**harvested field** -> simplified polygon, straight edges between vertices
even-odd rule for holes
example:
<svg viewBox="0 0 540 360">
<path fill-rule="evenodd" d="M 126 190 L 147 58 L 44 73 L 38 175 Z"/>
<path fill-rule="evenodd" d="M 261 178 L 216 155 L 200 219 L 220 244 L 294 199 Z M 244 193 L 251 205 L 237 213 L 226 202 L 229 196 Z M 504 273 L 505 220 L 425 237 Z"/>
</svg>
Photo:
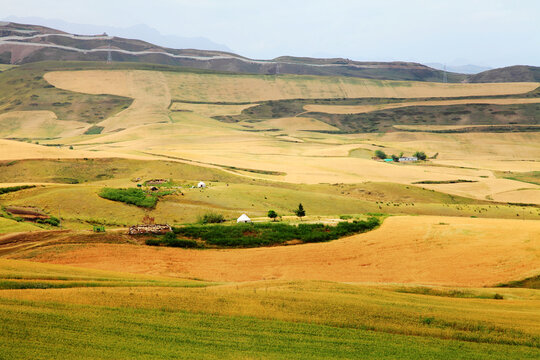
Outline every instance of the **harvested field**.
<svg viewBox="0 0 540 360">
<path fill-rule="evenodd" d="M 372 97 L 390 97 L 401 98 L 476 96 L 511 94 L 517 94 L 531 91 L 538 87 L 539 83 L 515 83 L 451 84 L 399 81 L 373 80 L 348 77 L 333 77 L 288 75 L 272 76 L 250 75 L 223 75 L 183 73 L 167 73 L 166 75 L 173 99 L 197 101 L 217 102 L 221 101 L 240 102 L 253 102 L 257 101 L 302 98 L 349 98 Z"/>
<path fill-rule="evenodd" d="M 43 262 L 72 265 L 105 270 L 144 273 L 222 281 L 250 281 L 268 279 L 311 279 L 346 282 L 414 283 L 462 286 L 484 286 L 519 279 L 537 274 L 540 268 L 540 223 L 536 221 L 418 216 L 414 217 L 391 217 L 377 230 L 328 243 L 238 250 L 208 250 L 204 251 L 154 248 L 140 246 L 99 244 L 80 247 L 62 252 L 54 251 L 38 253 L 33 260 Z M 12 257 L 27 255 L 21 253 Z"/>
<path fill-rule="evenodd" d="M 316 131 L 338 131 L 339 129 L 316 119 L 301 117 L 291 117 L 287 118 L 281 118 L 266 120 L 254 123 L 242 122 L 238 125 L 246 127 L 260 130 L 277 129 L 285 131 L 303 131 L 307 130 Z"/>
<path fill-rule="evenodd" d="M 71 136 L 82 133 L 88 128 L 88 124 L 82 122 L 72 121 L 59 121 L 56 115 L 51 111 L 14 111 L 0 114 L 0 137 L 25 138 L 47 138 L 63 136 Z"/>
<path fill-rule="evenodd" d="M 344 106 L 338 105 L 308 105 L 304 106 L 305 111 L 335 114 L 353 114 L 364 113 L 381 110 L 398 108 L 416 106 L 438 106 L 453 105 L 476 104 L 489 104 L 504 105 L 523 104 L 540 103 L 540 98 L 504 98 L 500 99 L 463 99 L 449 100 L 427 101 L 419 101 L 371 105 L 348 105 Z"/>
<path fill-rule="evenodd" d="M 204 104 L 187 103 L 173 102 L 169 110 L 176 111 L 189 111 L 194 112 L 203 116 L 211 117 L 216 116 L 232 115 L 236 115 L 240 114 L 243 110 L 258 105 L 256 104 L 234 105 L 226 105 Z"/>
<path fill-rule="evenodd" d="M 394 125 L 393 128 L 400 130 L 425 131 L 455 130 L 475 128 L 486 128 L 493 127 L 493 125 Z M 521 125 L 515 124 L 517 125 L 498 125 L 502 127 L 504 126 L 509 128 L 512 127 L 516 128 L 523 127 L 527 127 L 538 128 L 538 131 L 540 131 L 540 125 Z"/>
<path fill-rule="evenodd" d="M 140 71 L 108 71 L 93 70 L 89 71 L 65 72 L 52 72 L 45 74 L 44 78 L 55 87 L 67 90 L 92 94 L 107 94 L 118 95 L 133 98 L 133 102 L 129 108 L 99 123 L 99 125 L 105 127 L 104 132 L 108 132 L 142 125 L 169 121 L 167 108 L 171 99 L 164 75 L 160 72 Z"/>
<path fill-rule="evenodd" d="M 529 204 L 536 204 L 540 205 L 540 188 L 536 188 L 530 189 L 525 188 L 523 189 L 513 190 L 505 192 L 498 193 L 493 195 L 493 199 L 497 201 L 508 202 L 522 203 Z"/>
<path fill-rule="evenodd" d="M 170 95 L 174 100 L 220 102 L 253 102 L 265 100 L 304 98 L 344 98 L 377 97 L 412 98 L 421 97 L 450 97 L 518 94 L 531 91 L 538 87 L 539 83 L 510 83 L 450 84 L 419 82 L 375 80 L 351 78 L 291 75 L 282 75 L 278 77 L 258 75 L 238 75 L 179 73 L 166 73 L 137 70 L 121 71 L 84 70 L 86 71 L 53 72 L 45 74 L 45 79 L 57 87 L 73 91 L 94 94 L 105 93 L 131 97 L 137 99 L 139 93 L 146 92 L 157 83 L 162 91 L 161 98 L 166 99 L 170 88 Z"/>
<path fill-rule="evenodd" d="M 0 161 L 5 160 L 38 159 L 71 159 L 88 157 L 86 158 L 106 158 L 114 156 L 115 154 L 105 151 L 99 152 L 90 151 L 72 150 L 65 146 L 44 146 L 18 141 L 0 139 Z M 127 154 L 122 157 L 133 158 L 140 158 L 143 156 L 135 156 Z"/>
</svg>

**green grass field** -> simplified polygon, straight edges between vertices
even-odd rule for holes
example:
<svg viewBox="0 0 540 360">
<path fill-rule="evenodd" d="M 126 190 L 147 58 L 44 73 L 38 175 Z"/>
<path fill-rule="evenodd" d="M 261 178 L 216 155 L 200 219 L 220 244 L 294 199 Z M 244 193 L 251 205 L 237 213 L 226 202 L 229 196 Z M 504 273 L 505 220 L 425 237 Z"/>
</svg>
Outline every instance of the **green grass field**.
<svg viewBox="0 0 540 360">
<path fill-rule="evenodd" d="M 87 359 L 134 358 L 260 358 L 271 359 L 296 358 L 303 359 L 324 358 L 419 359 L 536 359 L 540 353 L 537 318 L 540 298 L 533 289 L 468 289 L 471 298 L 446 297 L 447 290 L 432 291 L 436 296 L 403 291 L 402 287 L 357 285 L 320 282 L 300 282 L 268 281 L 256 283 L 221 285 L 194 281 L 117 273 L 11 260 L 0 260 L 0 284 L 10 282 L 22 284 L 18 289 L 0 289 L 0 350 L 4 359 L 27 358 L 39 359 L 62 358 Z M 52 288 L 27 286 L 32 282 L 57 285 Z M 494 292 L 502 294 L 503 300 L 492 300 Z"/>
<path fill-rule="evenodd" d="M 292 184 L 248 178 L 217 169 L 173 162 L 118 159 L 77 159 L 73 160 L 24 160 L 0 164 L 0 182 L 52 183 L 46 186 L 40 186 L 0 195 L 0 205 L 34 206 L 61 219 L 63 228 L 86 229 L 91 224 L 103 224 L 109 226 L 125 226 L 139 222 L 147 212 L 158 221 L 172 224 L 193 223 L 200 216 L 209 211 L 216 211 L 224 215 L 228 220 L 235 219 L 242 213 L 246 212 L 253 217 L 265 217 L 269 209 L 273 209 L 283 216 L 291 216 L 299 203 L 303 203 L 311 220 L 316 221 L 318 217 L 326 218 L 371 213 L 490 217 L 501 218 L 518 218 L 524 215 L 529 219 L 540 218 L 540 208 L 497 204 L 443 193 L 412 185 L 371 182 L 356 184 L 328 184 L 308 185 Z M 136 189 L 137 182 L 132 181 L 139 177 L 141 183 L 152 178 L 164 178 L 173 180 L 180 188 L 173 194 L 161 196 L 155 208 L 145 210 L 139 207 L 105 199 L 98 195 L 107 187 Z M 0 231 L 5 232 L 22 227 L 11 222 L 5 222 Z M 204 190 L 190 188 L 203 179 L 210 186 Z M 33 229 L 33 225 L 25 228 Z"/>
</svg>

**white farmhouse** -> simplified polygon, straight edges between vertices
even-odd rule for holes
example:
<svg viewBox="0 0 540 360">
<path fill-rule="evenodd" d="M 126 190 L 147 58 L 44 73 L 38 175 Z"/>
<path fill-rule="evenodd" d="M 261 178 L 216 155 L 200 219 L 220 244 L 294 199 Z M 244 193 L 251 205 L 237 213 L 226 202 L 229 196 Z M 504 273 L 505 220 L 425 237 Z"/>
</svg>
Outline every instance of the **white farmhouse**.
<svg viewBox="0 0 540 360">
<path fill-rule="evenodd" d="M 416 157 L 400 157 L 399 160 L 399 162 L 413 162 L 418 161 L 418 158 Z"/>
</svg>

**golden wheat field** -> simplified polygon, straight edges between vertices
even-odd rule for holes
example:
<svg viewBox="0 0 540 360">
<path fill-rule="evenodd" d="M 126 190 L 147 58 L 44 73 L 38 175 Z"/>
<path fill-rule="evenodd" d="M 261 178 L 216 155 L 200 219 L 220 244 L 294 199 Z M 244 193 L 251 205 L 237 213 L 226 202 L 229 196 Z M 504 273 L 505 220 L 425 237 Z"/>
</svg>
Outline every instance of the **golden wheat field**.
<svg viewBox="0 0 540 360">
<path fill-rule="evenodd" d="M 95 94 L 106 93 L 134 98 L 132 106 L 97 124 L 105 128 L 100 135 L 81 135 L 87 128 L 65 130 L 61 138 L 43 142 L 63 144 L 61 149 L 3 141 L 2 159 L 72 157 L 101 157 L 114 156 L 134 158 L 168 159 L 174 161 L 194 161 L 201 166 L 225 166 L 279 172 L 280 177 L 253 173 L 244 175 L 297 183 L 391 181 L 406 184 L 426 180 L 435 181 L 470 180 L 478 183 L 431 186 L 439 191 L 481 199 L 503 193 L 505 199 L 523 200 L 521 189 L 535 189 L 536 185 L 494 177 L 491 170 L 539 171 L 539 162 L 533 161 L 540 152 L 538 133 L 491 134 L 487 133 L 464 134 L 394 133 L 380 134 L 345 134 L 317 133 L 312 131 L 333 131 L 337 128 L 315 119 L 299 117 L 278 118 L 257 122 L 221 123 L 210 116 L 237 114 L 249 105 L 226 105 L 175 103 L 168 109 L 172 99 L 191 101 L 257 101 L 267 99 L 333 97 L 398 96 L 402 97 L 488 95 L 520 93 L 534 89 L 538 83 L 486 84 L 442 84 L 367 80 L 350 78 L 334 78 L 286 75 L 278 77 L 265 76 L 168 73 L 135 70 L 123 71 L 91 71 L 48 72 L 44 78 L 59 89 Z M 428 155 L 439 154 L 432 162 L 440 167 L 393 165 L 372 161 L 367 153 L 383 146 L 387 152 L 408 153 L 423 149 Z M 47 123 L 26 113 L 6 113 L 10 120 L 16 118 L 28 130 L 40 135 Z M 349 156 L 353 149 L 366 149 L 364 158 Z M 540 202 L 532 191 L 529 202 Z M 468 155 L 474 149 L 474 160 Z M 57 130 L 47 129 L 51 135 Z M 511 99 L 496 99 L 503 102 Z"/>
<path fill-rule="evenodd" d="M 464 218 L 432 216 L 389 217 L 380 229 L 327 243 L 250 249 L 226 250 L 183 250 L 119 244 L 101 244 L 75 245 L 65 248 L 57 247 L 43 248 L 38 252 L 16 252 L 12 257 L 48 263 L 70 265 L 103 270 L 221 281 L 294 280 L 320 280 L 344 282 L 404 283 L 455 286 L 487 286 L 535 275 L 540 265 L 540 225 L 538 221 Z"/>
</svg>

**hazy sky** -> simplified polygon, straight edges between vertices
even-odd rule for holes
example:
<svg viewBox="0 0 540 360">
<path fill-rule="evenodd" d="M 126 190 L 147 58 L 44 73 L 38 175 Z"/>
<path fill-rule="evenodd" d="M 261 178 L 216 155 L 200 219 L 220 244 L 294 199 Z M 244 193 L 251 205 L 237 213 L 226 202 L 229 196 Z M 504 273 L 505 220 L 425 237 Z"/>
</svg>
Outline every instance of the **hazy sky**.
<svg viewBox="0 0 540 360">
<path fill-rule="evenodd" d="M 147 24 L 162 33 L 190 37 L 205 37 L 227 46 L 237 53 L 254 58 L 271 58 L 282 55 L 329 57 L 344 57 L 362 61 L 375 60 L 395 60 L 450 63 L 470 63 L 495 67 L 517 64 L 540 65 L 540 1 L 536 0 L 424 0 L 378 0 L 364 1 L 342 0 L 272 0 L 268 1 L 246 0 L 74 0 L 0 0 L 0 16 L 38 17 L 63 20 L 74 23 L 127 27 L 138 24 Z"/>
</svg>

